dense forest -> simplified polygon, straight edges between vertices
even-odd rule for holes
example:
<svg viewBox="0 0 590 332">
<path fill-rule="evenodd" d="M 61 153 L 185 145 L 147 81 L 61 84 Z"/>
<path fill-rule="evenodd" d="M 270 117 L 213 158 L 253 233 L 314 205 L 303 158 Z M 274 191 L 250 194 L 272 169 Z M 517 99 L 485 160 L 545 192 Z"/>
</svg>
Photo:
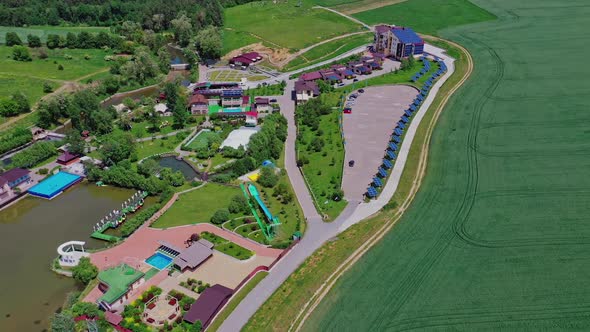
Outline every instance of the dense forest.
<svg viewBox="0 0 590 332">
<path fill-rule="evenodd" d="M 169 29 L 171 25 L 171 21 L 183 12 L 191 19 L 193 27 L 199 28 L 210 25 L 221 26 L 223 22 L 223 7 L 229 7 L 248 2 L 252 0 L 113 0 L 109 1 L 99 0 L 0 0 L 0 25 L 7 26 L 81 24 L 92 26 L 109 26 L 116 25 L 124 21 L 133 21 L 141 24 L 144 29 L 149 29 L 156 32 Z"/>
</svg>

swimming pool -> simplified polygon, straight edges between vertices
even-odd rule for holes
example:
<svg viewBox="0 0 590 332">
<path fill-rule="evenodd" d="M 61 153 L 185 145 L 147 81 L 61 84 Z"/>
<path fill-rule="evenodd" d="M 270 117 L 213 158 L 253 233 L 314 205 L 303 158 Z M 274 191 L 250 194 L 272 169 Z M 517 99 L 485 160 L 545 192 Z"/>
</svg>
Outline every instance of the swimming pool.
<svg viewBox="0 0 590 332">
<path fill-rule="evenodd" d="M 172 263 L 173 259 L 173 258 L 170 257 L 159 252 L 158 252 L 146 259 L 146 263 L 160 270 L 162 270 L 166 268 Z"/>
<path fill-rule="evenodd" d="M 81 176 L 60 171 L 56 174 L 44 180 L 38 184 L 29 189 L 29 194 L 40 197 L 50 199 L 61 193 L 63 191 L 81 180 Z"/>
<path fill-rule="evenodd" d="M 239 107 L 234 107 L 236 108 L 223 108 L 223 113 L 230 113 L 243 112 L 243 109 Z"/>
</svg>

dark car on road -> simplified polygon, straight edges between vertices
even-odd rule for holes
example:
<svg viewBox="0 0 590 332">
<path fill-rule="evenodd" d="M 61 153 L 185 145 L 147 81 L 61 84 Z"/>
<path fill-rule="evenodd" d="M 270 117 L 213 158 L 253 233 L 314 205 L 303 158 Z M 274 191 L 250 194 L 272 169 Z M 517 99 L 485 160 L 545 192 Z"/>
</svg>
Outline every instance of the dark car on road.
<svg viewBox="0 0 590 332">
<path fill-rule="evenodd" d="M 363 93 L 366 91 L 363 89 L 359 89 L 358 91 L 359 93 Z"/>
<path fill-rule="evenodd" d="M 354 167 L 355 161 L 354 160 L 350 160 L 348 164 L 349 166 L 350 167 Z"/>
<path fill-rule="evenodd" d="M 273 103 L 277 103 L 277 99 L 273 98 L 269 100 L 271 101 L 269 102 Z"/>
</svg>

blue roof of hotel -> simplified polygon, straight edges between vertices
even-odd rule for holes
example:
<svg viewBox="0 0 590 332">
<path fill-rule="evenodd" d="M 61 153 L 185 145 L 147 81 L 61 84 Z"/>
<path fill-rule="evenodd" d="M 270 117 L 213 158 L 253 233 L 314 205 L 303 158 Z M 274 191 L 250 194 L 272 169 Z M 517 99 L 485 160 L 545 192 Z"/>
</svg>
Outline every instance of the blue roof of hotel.
<svg viewBox="0 0 590 332">
<path fill-rule="evenodd" d="M 403 43 L 421 43 L 424 41 L 410 28 L 405 27 L 407 28 L 399 29 L 401 28 L 396 28 L 392 29 L 392 33 Z"/>
</svg>

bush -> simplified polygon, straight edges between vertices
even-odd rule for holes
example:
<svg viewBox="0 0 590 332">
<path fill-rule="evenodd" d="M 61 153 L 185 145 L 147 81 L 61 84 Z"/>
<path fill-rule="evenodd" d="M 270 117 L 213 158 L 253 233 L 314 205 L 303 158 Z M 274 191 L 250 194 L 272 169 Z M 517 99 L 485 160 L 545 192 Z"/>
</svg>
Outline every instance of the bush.
<svg viewBox="0 0 590 332">
<path fill-rule="evenodd" d="M 263 186 L 264 187 L 270 188 L 275 186 L 278 182 L 278 177 L 275 173 L 274 168 L 267 166 L 263 167 L 262 168 L 260 174 L 259 181 L 258 179 L 259 184 Z"/>
<path fill-rule="evenodd" d="M 223 223 L 224 222 L 229 220 L 230 216 L 230 214 L 228 210 L 226 209 L 219 209 L 221 210 L 217 210 L 211 218 L 211 223 L 218 225 Z"/>
<path fill-rule="evenodd" d="M 235 195 L 230 202 L 228 209 L 230 213 L 246 213 L 248 210 L 248 203 L 243 195 Z"/>
<path fill-rule="evenodd" d="M 155 205 L 143 210 L 136 215 L 132 218 L 126 221 L 121 227 L 121 232 L 122 236 L 126 237 L 130 235 L 144 223 L 154 215 L 159 209 L 160 205 L 157 204 Z"/>
<path fill-rule="evenodd" d="M 39 170 L 39 174 L 44 175 L 48 174 L 49 170 L 46 168 L 42 168 L 40 169 Z"/>
<path fill-rule="evenodd" d="M 11 165 L 15 167 L 24 168 L 29 168 L 49 158 L 49 157 L 57 155 L 57 150 L 52 142 L 47 142 L 43 141 L 36 143 L 27 149 L 17 153 L 12 157 L 12 161 Z"/>
<path fill-rule="evenodd" d="M 32 61 L 32 59 L 28 48 L 24 46 L 20 46 L 16 45 L 18 46 L 13 46 L 12 55 L 13 60 L 18 61 Z"/>
<path fill-rule="evenodd" d="M 72 269 L 72 275 L 74 279 L 83 284 L 86 285 L 98 275 L 98 268 L 91 263 L 90 259 L 86 257 L 82 257 L 79 262 L 79 264 Z"/>
<path fill-rule="evenodd" d="M 51 85 L 47 82 L 46 82 L 44 83 L 43 84 L 43 92 L 45 93 L 49 93 L 53 92 L 53 89 Z"/>
<path fill-rule="evenodd" d="M 15 148 L 23 145 L 31 141 L 33 137 L 30 130 L 25 128 L 18 127 L 11 130 L 0 136 L 0 154 L 11 150 Z"/>
</svg>

